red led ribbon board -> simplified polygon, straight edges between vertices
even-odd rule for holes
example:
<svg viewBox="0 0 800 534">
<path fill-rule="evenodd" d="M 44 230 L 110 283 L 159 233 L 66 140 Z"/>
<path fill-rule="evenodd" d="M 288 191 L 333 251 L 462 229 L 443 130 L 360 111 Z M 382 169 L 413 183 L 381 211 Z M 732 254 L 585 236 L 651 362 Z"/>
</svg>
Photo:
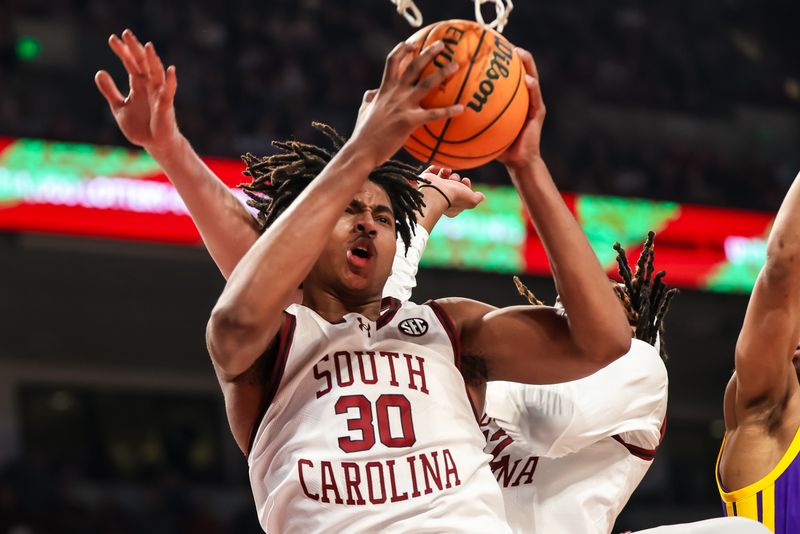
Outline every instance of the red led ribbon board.
<svg viewBox="0 0 800 534">
<path fill-rule="evenodd" d="M 151 158 L 141 150 L 35 140 L 0 138 L 0 230 L 51 233 L 196 245 L 202 242 L 177 192 Z M 774 215 L 768 213 L 706 207 L 640 199 L 564 194 L 565 201 L 579 222 L 604 267 L 613 275 L 617 269 L 613 242 L 620 242 L 634 265 L 648 230 L 656 231 L 656 270 L 666 270 L 669 285 L 729 292 L 749 291 L 765 258 L 765 237 Z M 488 198 L 482 205 L 453 219 L 443 218 L 431 237 L 421 266 L 539 275 L 549 275 L 549 266 L 544 249 L 513 188 L 477 186 Z M 234 187 L 242 181 L 243 164 L 236 160 L 205 158 L 207 165 L 244 201 L 244 195 Z"/>
</svg>

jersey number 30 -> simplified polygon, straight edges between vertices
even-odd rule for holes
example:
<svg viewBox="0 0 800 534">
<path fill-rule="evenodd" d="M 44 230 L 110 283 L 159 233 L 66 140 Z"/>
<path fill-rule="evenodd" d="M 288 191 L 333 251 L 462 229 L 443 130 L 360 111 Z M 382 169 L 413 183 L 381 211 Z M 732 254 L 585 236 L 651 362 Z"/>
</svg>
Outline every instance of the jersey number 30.
<svg viewBox="0 0 800 534">
<path fill-rule="evenodd" d="M 397 394 L 384 394 L 379 397 L 375 403 L 375 412 L 377 416 L 377 427 L 380 440 L 383 445 L 394 448 L 407 447 L 414 445 L 416 441 L 411 413 L 410 401 L 403 395 Z M 339 398 L 335 405 L 335 414 L 346 414 L 350 408 L 357 408 L 359 414 L 355 417 L 347 419 L 347 430 L 352 431 L 361 431 L 361 439 L 354 439 L 349 436 L 343 436 L 338 438 L 339 447 L 345 452 L 352 453 L 371 449 L 375 443 L 375 434 L 372 403 L 363 395 L 350 395 Z M 400 428 L 399 437 L 397 432 L 393 432 L 390 423 L 390 409 L 399 414 Z"/>
</svg>

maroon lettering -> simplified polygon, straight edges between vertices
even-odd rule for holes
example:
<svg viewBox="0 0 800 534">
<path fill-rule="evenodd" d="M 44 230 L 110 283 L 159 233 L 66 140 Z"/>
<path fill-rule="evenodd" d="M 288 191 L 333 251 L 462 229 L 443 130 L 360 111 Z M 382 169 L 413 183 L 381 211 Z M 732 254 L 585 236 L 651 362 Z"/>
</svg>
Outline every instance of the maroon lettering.
<svg viewBox="0 0 800 534">
<path fill-rule="evenodd" d="M 361 477 L 358 465 L 352 462 L 342 462 L 341 466 L 344 472 L 345 484 L 347 491 L 347 499 L 346 504 L 351 505 L 364 505 L 366 502 L 363 497 L 359 488 Z M 355 500 L 353 497 L 354 493 L 357 497 Z"/>
<path fill-rule="evenodd" d="M 538 464 L 538 457 L 529 457 L 516 480 L 511 486 L 519 486 L 520 483 L 527 484 L 531 484 L 533 481 L 533 476 L 535 471 Z M 523 477 L 527 477 L 527 480 L 523 481 Z"/>
<path fill-rule="evenodd" d="M 442 484 L 439 464 L 437 460 L 438 452 L 435 451 L 430 454 L 434 462 L 429 461 L 426 454 L 421 454 L 420 457 L 426 488 L 424 493 L 429 494 L 433 492 L 433 488 L 431 487 L 430 480 L 432 479 L 438 490 L 442 491 Z M 435 466 L 435 475 L 434 470 L 433 466 Z"/>
<path fill-rule="evenodd" d="M 416 440 L 411 411 L 410 401 L 403 395 L 395 394 L 386 394 L 379 397 L 376 403 L 377 418 L 379 429 L 378 433 L 381 441 L 385 446 L 394 448 L 409 447 L 415 444 Z M 398 409 L 400 415 L 402 435 L 399 437 L 392 437 L 389 421 L 389 416 L 388 412 L 390 407 Z"/>
<path fill-rule="evenodd" d="M 343 388 L 351 386 L 354 382 L 354 378 L 352 366 L 350 359 L 350 353 L 345 351 L 339 351 L 334 354 L 334 361 L 337 383 L 338 386 Z M 342 371 L 343 367 L 340 363 L 343 357 L 346 364 L 348 377 L 345 381 L 342 377 Z"/>
<path fill-rule="evenodd" d="M 365 467 L 368 489 L 368 496 L 371 504 L 381 504 L 385 502 L 387 497 L 386 498 L 385 480 L 382 466 L 380 462 L 368 462 Z M 373 487 L 373 480 L 374 478 L 371 471 L 372 469 L 376 469 L 380 482 Z M 380 498 L 376 497 L 375 491 L 375 487 L 380 487 Z"/>
<path fill-rule="evenodd" d="M 375 360 L 375 352 L 370 351 L 365 353 L 359 351 L 355 351 L 359 361 L 359 367 L 361 380 L 363 384 L 371 385 L 377 383 L 378 377 Z M 368 355 L 371 369 L 371 378 L 367 379 L 365 371 L 364 354 Z"/>
<path fill-rule="evenodd" d="M 362 451 L 370 449 L 375 443 L 375 439 L 372 421 L 372 411 L 371 404 L 367 398 L 363 395 L 351 395 L 340 397 L 335 404 L 335 414 L 344 414 L 351 408 L 358 408 L 358 417 L 347 419 L 347 429 L 350 431 L 361 431 L 361 439 L 355 439 L 349 436 L 342 436 L 338 438 L 339 447 L 345 452 L 350 453 Z"/>
<path fill-rule="evenodd" d="M 450 488 L 461 484 L 456 464 L 449 449 L 444 449 L 442 452 L 445 468 L 445 477 L 446 481 L 445 488 L 449 489 Z M 453 478 L 453 482 L 451 482 L 451 475 Z"/>
<path fill-rule="evenodd" d="M 320 363 L 329 359 L 329 355 L 325 355 L 313 368 L 313 373 L 316 380 L 325 379 L 327 385 L 322 389 L 316 392 L 316 397 L 318 399 L 331 391 L 332 387 L 332 381 L 330 372 L 328 370 L 324 370 L 320 371 L 318 368 Z"/>
<path fill-rule="evenodd" d="M 393 358 L 399 358 L 399 353 L 393 352 L 389 352 L 381 351 L 379 356 L 385 357 L 389 365 L 391 378 L 390 385 L 397 387 L 399 383 L 396 378 L 396 375 Z"/>
<path fill-rule="evenodd" d="M 421 494 L 418 488 L 415 465 L 416 459 L 413 455 L 406 458 L 409 465 L 409 470 L 411 475 L 412 483 L 412 491 L 411 498 L 419 497 Z"/>
<path fill-rule="evenodd" d="M 419 390 L 423 393 L 427 394 L 429 393 L 426 386 L 426 381 L 424 369 L 424 361 L 421 357 L 408 354 L 402 354 L 406 359 L 409 377 L 409 389 Z M 414 369 L 412 365 L 412 358 L 416 358 L 419 366 L 419 369 Z M 419 389 L 415 380 L 415 376 L 419 377 L 421 382 L 421 386 Z"/>
<path fill-rule="evenodd" d="M 332 466 L 330 461 L 321 461 L 321 489 L 322 493 L 321 502 L 330 503 L 328 495 L 329 490 L 334 493 L 334 502 L 337 504 L 342 504 L 343 502 L 336 484 Z"/>
<path fill-rule="evenodd" d="M 398 495 L 397 491 L 395 475 L 395 460 L 389 460 L 385 463 L 387 463 L 389 474 L 392 495 L 389 502 L 398 502 L 403 501 L 408 499 L 408 493 L 406 492 Z"/>
<path fill-rule="evenodd" d="M 319 500 L 319 495 L 310 493 L 306 485 L 303 473 L 303 465 L 313 468 L 314 463 L 309 460 L 303 459 L 298 460 L 298 472 L 300 484 L 302 489 L 306 496 L 314 500 Z"/>
<path fill-rule="evenodd" d="M 490 463 L 490 467 L 499 483 L 504 487 L 508 487 L 520 462 L 520 458 L 516 460 L 511 468 L 509 470 L 510 456 L 506 455 L 499 459 Z"/>
</svg>

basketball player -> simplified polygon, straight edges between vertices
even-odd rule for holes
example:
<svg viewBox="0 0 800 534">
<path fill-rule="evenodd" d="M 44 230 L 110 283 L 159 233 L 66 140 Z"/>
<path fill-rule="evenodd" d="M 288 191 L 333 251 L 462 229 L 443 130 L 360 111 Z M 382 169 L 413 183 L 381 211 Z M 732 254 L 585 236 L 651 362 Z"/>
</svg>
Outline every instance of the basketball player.
<svg viewBox="0 0 800 534">
<path fill-rule="evenodd" d="M 394 254 L 394 231 L 399 232 L 407 246 L 420 193 L 406 187 L 410 169 L 394 162 L 383 164 L 418 124 L 458 113 L 461 106 L 423 111 L 418 104 L 426 92 L 454 71 L 447 67 L 415 84 L 419 72 L 442 47 L 434 44 L 402 72 L 397 66 L 413 51 L 402 43 L 388 57 L 382 86 L 348 142 L 332 133 L 336 154 L 295 142 L 277 144 L 285 153 L 248 163 L 253 182 L 248 190 L 260 211 L 263 233 L 232 272 L 209 323 L 208 343 L 225 396 L 232 432 L 249 461 L 254 492 L 262 525 L 269 530 L 402 530 L 415 526 L 452 531 L 483 531 L 502 527 L 502 504 L 483 455 L 481 435 L 470 422 L 462 374 L 471 398 L 481 406 L 486 380 L 557 381 L 588 375 L 625 352 L 631 344 L 624 313 L 606 284 L 598 262 L 556 190 L 537 150 L 544 112 L 532 58 L 525 54 L 532 103 L 527 125 L 517 141 L 502 158 L 533 216 L 550 257 L 570 320 L 548 310 L 522 306 L 499 310 L 475 301 L 449 299 L 422 306 L 379 300 Z M 170 106 L 175 84 L 174 68 L 148 86 L 152 65 L 160 66 L 151 45 L 142 48 L 130 33 L 114 44 L 136 84 L 141 77 L 151 102 Z M 107 75 L 98 74 L 98 83 L 122 127 L 134 99 L 124 100 Z M 302 282 L 303 306 L 284 307 Z M 149 116 L 143 129 L 150 135 L 158 121 Z M 520 355 L 517 343 L 541 349 Z M 367 501 L 374 505 L 370 514 L 362 511 Z"/>
<path fill-rule="evenodd" d="M 735 358 L 735 371 L 726 388 L 724 399 L 725 433 L 717 463 L 716 476 L 725 515 L 747 517 L 758 520 L 775 533 L 800 533 L 800 461 L 796 458 L 800 450 L 800 389 L 798 381 L 800 365 L 800 275 L 800 175 L 798 175 L 781 205 L 767 241 L 766 262 L 755 283 L 736 347 Z"/>
<path fill-rule="evenodd" d="M 531 385 L 508 382 L 489 382 L 481 426 L 487 441 L 485 451 L 494 458 L 490 465 L 502 490 L 507 518 L 514 533 L 551 532 L 583 534 L 610 532 L 618 515 L 650 467 L 665 428 L 667 399 L 666 349 L 659 333 L 663 334 L 662 321 L 675 290 L 666 289 L 660 273 L 654 279 L 644 274 L 653 272 L 653 233 L 646 241 L 637 272 L 632 273 L 623 250 L 617 247 L 621 275 L 624 281 L 617 293 L 625 307 L 634 337 L 629 353 L 591 375 L 571 382 L 548 385 Z M 390 282 L 413 280 L 418 266 L 412 262 L 423 253 L 415 250 L 404 257 L 398 255 Z M 392 286 L 396 296 L 410 298 L 410 286 Z M 542 304 L 520 284 L 520 290 L 534 306 Z"/>
</svg>

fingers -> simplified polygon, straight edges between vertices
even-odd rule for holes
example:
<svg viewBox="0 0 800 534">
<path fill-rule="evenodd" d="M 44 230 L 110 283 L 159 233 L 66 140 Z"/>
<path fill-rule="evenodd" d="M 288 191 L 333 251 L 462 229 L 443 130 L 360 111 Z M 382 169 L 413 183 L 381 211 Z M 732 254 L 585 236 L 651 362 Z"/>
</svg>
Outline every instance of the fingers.
<svg viewBox="0 0 800 534">
<path fill-rule="evenodd" d="M 141 75 L 142 71 L 140 68 L 131 52 L 125 43 L 114 34 L 109 37 L 108 42 L 110 47 L 115 54 L 122 62 L 129 75 L 134 76 Z"/>
<path fill-rule="evenodd" d="M 529 102 L 528 117 L 529 119 L 533 118 L 539 114 L 546 112 L 541 93 L 541 87 L 538 80 L 526 74 L 525 82 L 529 92 Z"/>
<path fill-rule="evenodd" d="M 176 69 L 174 65 L 170 65 L 166 70 L 165 81 L 162 89 L 159 95 L 159 103 L 162 108 L 166 105 L 172 107 L 177 88 L 177 82 Z"/>
<path fill-rule="evenodd" d="M 533 57 L 531 53 L 523 48 L 518 47 L 515 49 L 518 54 L 528 74 L 538 79 L 539 77 L 537 68 Z"/>
<path fill-rule="evenodd" d="M 411 61 L 400 79 L 401 83 L 408 86 L 415 85 L 419 79 L 424 69 L 444 47 L 443 41 L 436 41 L 425 49 L 415 58 Z"/>
<path fill-rule="evenodd" d="M 121 106 L 124 102 L 124 98 L 117 87 L 115 83 L 107 71 L 102 70 L 97 72 L 94 79 L 97 86 L 100 92 L 107 101 L 112 110 L 115 110 Z"/>
<path fill-rule="evenodd" d="M 460 65 L 454 62 L 450 62 L 445 67 L 437 69 L 433 73 L 419 81 L 416 85 L 415 91 L 420 98 L 425 96 L 433 89 L 438 87 L 459 70 Z"/>
<path fill-rule="evenodd" d="M 362 100 L 362 105 L 364 104 L 368 104 L 372 102 L 376 96 L 378 92 L 378 89 L 370 89 L 365 92 L 363 97 Z"/>
<path fill-rule="evenodd" d="M 393 49 L 387 57 L 386 61 L 381 85 L 383 86 L 388 83 L 400 79 L 400 67 L 404 58 L 412 52 L 413 46 L 405 42 L 401 42 Z"/>
<path fill-rule="evenodd" d="M 165 81 L 165 74 L 163 65 L 161 59 L 157 54 L 154 46 L 152 42 L 148 42 L 144 48 L 146 60 L 149 67 L 150 81 L 156 86 L 161 86 Z"/>
<path fill-rule="evenodd" d="M 525 83 L 529 91 L 530 101 L 528 113 L 528 119 L 533 118 L 539 113 L 545 111 L 539 80 L 538 70 L 536 66 L 535 61 L 531 53 L 524 49 L 517 47 L 516 50 L 526 70 Z"/>
<path fill-rule="evenodd" d="M 147 75 L 149 74 L 149 66 L 144 48 L 130 29 L 125 29 L 122 34 L 122 38 L 125 44 L 127 45 L 139 68 L 141 73 Z"/>
<path fill-rule="evenodd" d="M 413 123 L 419 125 L 442 119 L 455 117 L 464 112 L 464 105 L 460 104 L 456 104 L 448 107 L 428 109 L 420 109 L 410 112 L 410 118 Z"/>
</svg>

